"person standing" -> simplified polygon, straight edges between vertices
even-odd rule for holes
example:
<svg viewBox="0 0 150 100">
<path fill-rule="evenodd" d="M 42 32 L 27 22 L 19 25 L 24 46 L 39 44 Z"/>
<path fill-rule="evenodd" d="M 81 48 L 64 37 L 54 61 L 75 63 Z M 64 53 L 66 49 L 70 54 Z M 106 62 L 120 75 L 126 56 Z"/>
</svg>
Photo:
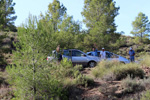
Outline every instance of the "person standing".
<svg viewBox="0 0 150 100">
<path fill-rule="evenodd" d="M 102 52 L 101 50 L 100 55 L 101 59 L 106 59 L 106 53 L 104 48 L 102 48 Z"/>
<path fill-rule="evenodd" d="M 94 45 L 92 49 L 93 50 L 91 54 L 93 56 L 98 56 L 96 57 L 100 56 L 98 54 L 97 46 L 95 42 Z"/>
<path fill-rule="evenodd" d="M 132 62 L 134 62 L 135 51 L 131 48 L 130 47 L 129 54 L 131 63 Z"/>
<path fill-rule="evenodd" d="M 60 45 L 58 45 L 56 49 L 56 57 L 59 62 L 62 60 L 62 55 L 60 49 Z"/>
<path fill-rule="evenodd" d="M 92 56 L 98 56 L 97 49 L 96 50 L 93 46 L 92 50 L 93 50 L 91 53 Z"/>
</svg>

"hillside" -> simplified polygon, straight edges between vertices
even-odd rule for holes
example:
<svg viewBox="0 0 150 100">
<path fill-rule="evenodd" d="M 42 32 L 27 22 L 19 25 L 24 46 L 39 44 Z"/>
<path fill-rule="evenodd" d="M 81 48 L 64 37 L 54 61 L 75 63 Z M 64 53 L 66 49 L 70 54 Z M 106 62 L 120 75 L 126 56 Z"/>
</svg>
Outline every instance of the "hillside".
<svg viewBox="0 0 150 100">
<path fill-rule="evenodd" d="M 11 93 L 12 89 L 9 87 L 9 83 L 7 81 L 8 74 L 7 73 L 5 70 L 5 69 L 7 65 L 12 63 L 12 59 L 11 58 L 12 54 L 12 50 L 14 50 L 15 49 L 13 45 L 13 42 L 16 42 L 16 33 L 12 33 L 14 32 L 7 34 L 9 33 L 0 32 L 0 99 L 6 100 L 10 100 L 11 97 L 12 99 L 13 94 Z"/>
<path fill-rule="evenodd" d="M 79 84 L 77 85 L 71 85 L 67 86 L 68 96 L 69 100 L 127 100 L 131 99 L 136 100 L 141 100 L 141 98 L 144 98 L 145 94 L 150 92 L 146 91 L 150 89 L 150 77 L 149 79 L 150 73 L 150 64 L 146 61 L 150 61 L 150 57 L 148 56 L 145 60 L 138 65 L 134 64 L 128 64 L 124 65 L 116 63 L 110 62 L 103 62 L 94 68 L 83 68 L 80 72 L 82 75 L 88 77 L 88 78 L 84 84 L 84 85 Z M 3 33 L 1 33 L 1 40 L 0 38 L 1 46 L 1 61 L 0 66 L 1 70 L 0 75 L 0 93 L 1 91 L 0 99 L 7 100 L 11 100 L 9 99 L 14 97 L 12 90 L 13 91 L 8 82 L 7 79 L 8 76 L 6 70 L 5 72 L 5 68 L 8 64 L 12 64 L 12 60 L 11 58 L 12 54 L 12 50 L 16 50 L 15 49 L 13 45 L 13 42 L 17 42 L 17 35 L 16 33 L 12 33 L 8 35 Z M 146 45 L 140 44 L 139 45 L 127 43 L 126 45 L 120 47 L 118 54 L 128 57 L 127 54 L 128 54 L 128 50 L 131 46 L 136 51 L 137 57 L 145 53 L 142 52 L 149 52 L 150 45 L 144 44 Z M 115 76 L 115 70 L 121 70 L 120 73 Z M 120 66 L 119 69 L 113 69 L 114 66 Z M 115 78 L 119 75 L 123 75 L 120 79 Z M 128 75 L 135 75 L 134 78 L 129 77 Z M 106 71 L 106 73 L 101 74 L 101 73 Z M 107 69 L 108 66 L 111 70 Z M 123 73 L 126 73 L 124 77 Z M 106 69 L 102 69 L 105 68 L 107 68 Z M 111 71 L 110 72 L 110 73 L 107 72 Z"/>
<path fill-rule="evenodd" d="M 132 47 L 136 54 L 135 57 L 137 58 L 141 56 L 146 54 L 150 54 L 150 44 L 148 40 L 146 43 L 144 43 L 136 42 L 134 37 L 128 36 L 121 35 L 123 36 L 121 36 L 122 40 L 121 43 L 119 45 L 119 49 L 115 51 L 116 53 L 123 56 L 127 58 L 129 58 L 128 54 L 130 46 L 131 47 Z"/>
</svg>

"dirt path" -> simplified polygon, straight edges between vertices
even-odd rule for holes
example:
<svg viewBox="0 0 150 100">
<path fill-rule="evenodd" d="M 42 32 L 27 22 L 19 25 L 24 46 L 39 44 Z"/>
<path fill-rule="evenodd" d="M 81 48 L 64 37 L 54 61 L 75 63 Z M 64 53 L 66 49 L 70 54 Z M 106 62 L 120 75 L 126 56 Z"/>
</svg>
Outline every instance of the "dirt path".
<svg viewBox="0 0 150 100">
<path fill-rule="evenodd" d="M 82 95 L 84 99 L 82 100 L 105 100 L 106 99 L 104 95 L 100 92 L 100 86 L 102 86 L 103 82 L 102 80 L 97 80 L 95 79 L 94 78 L 91 73 L 92 68 L 85 68 L 82 72 L 82 74 L 89 77 L 94 79 L 94 82 L 94 83 L 86 88 L 85 89 L 83 94 Z"/>
</svg>

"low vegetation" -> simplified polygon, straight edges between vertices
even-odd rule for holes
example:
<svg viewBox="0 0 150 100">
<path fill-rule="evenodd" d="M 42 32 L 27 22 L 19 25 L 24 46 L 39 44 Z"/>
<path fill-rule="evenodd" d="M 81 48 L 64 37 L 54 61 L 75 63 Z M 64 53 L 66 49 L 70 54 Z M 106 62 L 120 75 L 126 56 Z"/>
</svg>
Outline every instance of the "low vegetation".
<svg viewBox="0 0 150 100">
<path fill-rule="evenodd" d="M 92 74 L 93 74 L 95 78 L 102 78 L 108 80 L 120 80 L 125 78 L 129 75 L 131 75 L 129 76 L 133 78 L 135 77 L 144 78 L 144 74 L 145 74 L 143 70 L 142 69 L 139 64 L 134 63 L 126 64 L 121 64 L 120 62 L 114 61 L 103 61 L 99 63 L 98 66 L 97 66 L 92 70 Z"/>
<path fill-rule="evenodd" d="M 127 78 L 123 80 L 121 84 L 123 85 L 121 86 L 124 90 L 123 89 L 124 94 L 129 93 L 135 93 L 136 92 L 145 90 L 145 82 L 144 84 L 143 80 L 139 80 L 138 78 L 134 78 L 134 79 L 129 76 Z"/>
<path fill-rule="evenodd" d="M 139 59 L 141 66 L 146 67 L 150 67 L 150 57 L 147 53 L 147 55 L 144 55 L 139 58 Z"/>
<path fill-rule="evenodd" d="M 36 68 L 36 72 L 33 71 L 32 66 L 23 66 L 25 67 L 19 66 L 13 66 L 7 67 L 7 71 L 9 74 L 9 82 L 13 87 L 15 90 L 14 89 L 15 100 L 22 99 L 31 99 L 29 98 L 36 99 L 44 100 L 49 99 L 56 99 L 65 100 L 69 97 L 67 97 L 68 92 L 67 92 L 70 87 L 72 87 L 80 85 L 84 86 L 88 86 L 88 82 L 89 83 L 93 81 L 89 78 L 88 78 L 81 74 L 80 70 L 82 69 L 82 66 L 75 66 L 73 67 L 72 63 L 67 61 L 67 59 L 63 59 L 60 63 L 56 62 L 48 64 L 47 65 L 49 66 L 39 67 L 41 68 Z"/>
</svg>

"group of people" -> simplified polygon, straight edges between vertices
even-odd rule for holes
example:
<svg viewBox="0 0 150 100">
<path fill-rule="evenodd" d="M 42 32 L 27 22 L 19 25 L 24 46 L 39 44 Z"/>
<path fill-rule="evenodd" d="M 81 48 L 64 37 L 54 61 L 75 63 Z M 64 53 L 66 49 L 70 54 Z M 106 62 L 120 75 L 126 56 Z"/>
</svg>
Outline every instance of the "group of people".
<svg viewBox="0 0 150 100">
<path fill-rule="evenodd" d="M 92 57 L 93 56 L 101 57 L 101 59 L 106 59 L 106 55 L 105 48 L 102 48 L 102 52 L 101 50 L 100 54 L 98 54 L 97 46 L 94 44 L 95 47 L 93 47 L 93 51 L 91 53 Z M 61 61 L 62 59 L 62 55 L 60 51 L 60 45 L 58 45 L 56 49 L 56 55 L 58 59 L 58 61 Z M 134 62 L 134 61 L 135 57 L 134 59 L 135 53 L 135 52 L 131 47 L 129 51 L 130 61 L 133 62 Z"/>
<path fill-rule="evenodd" d="M 102 48 L 102 52 L 101 50 L 100 54 L 98 54 L 97 49 L 93 47 L 93 51 L 91 53 L 92 57 L 93 56 L 101 57 L 101 59 L 106 59 L 106 53 L 104 48 Z"/>
</svg>

